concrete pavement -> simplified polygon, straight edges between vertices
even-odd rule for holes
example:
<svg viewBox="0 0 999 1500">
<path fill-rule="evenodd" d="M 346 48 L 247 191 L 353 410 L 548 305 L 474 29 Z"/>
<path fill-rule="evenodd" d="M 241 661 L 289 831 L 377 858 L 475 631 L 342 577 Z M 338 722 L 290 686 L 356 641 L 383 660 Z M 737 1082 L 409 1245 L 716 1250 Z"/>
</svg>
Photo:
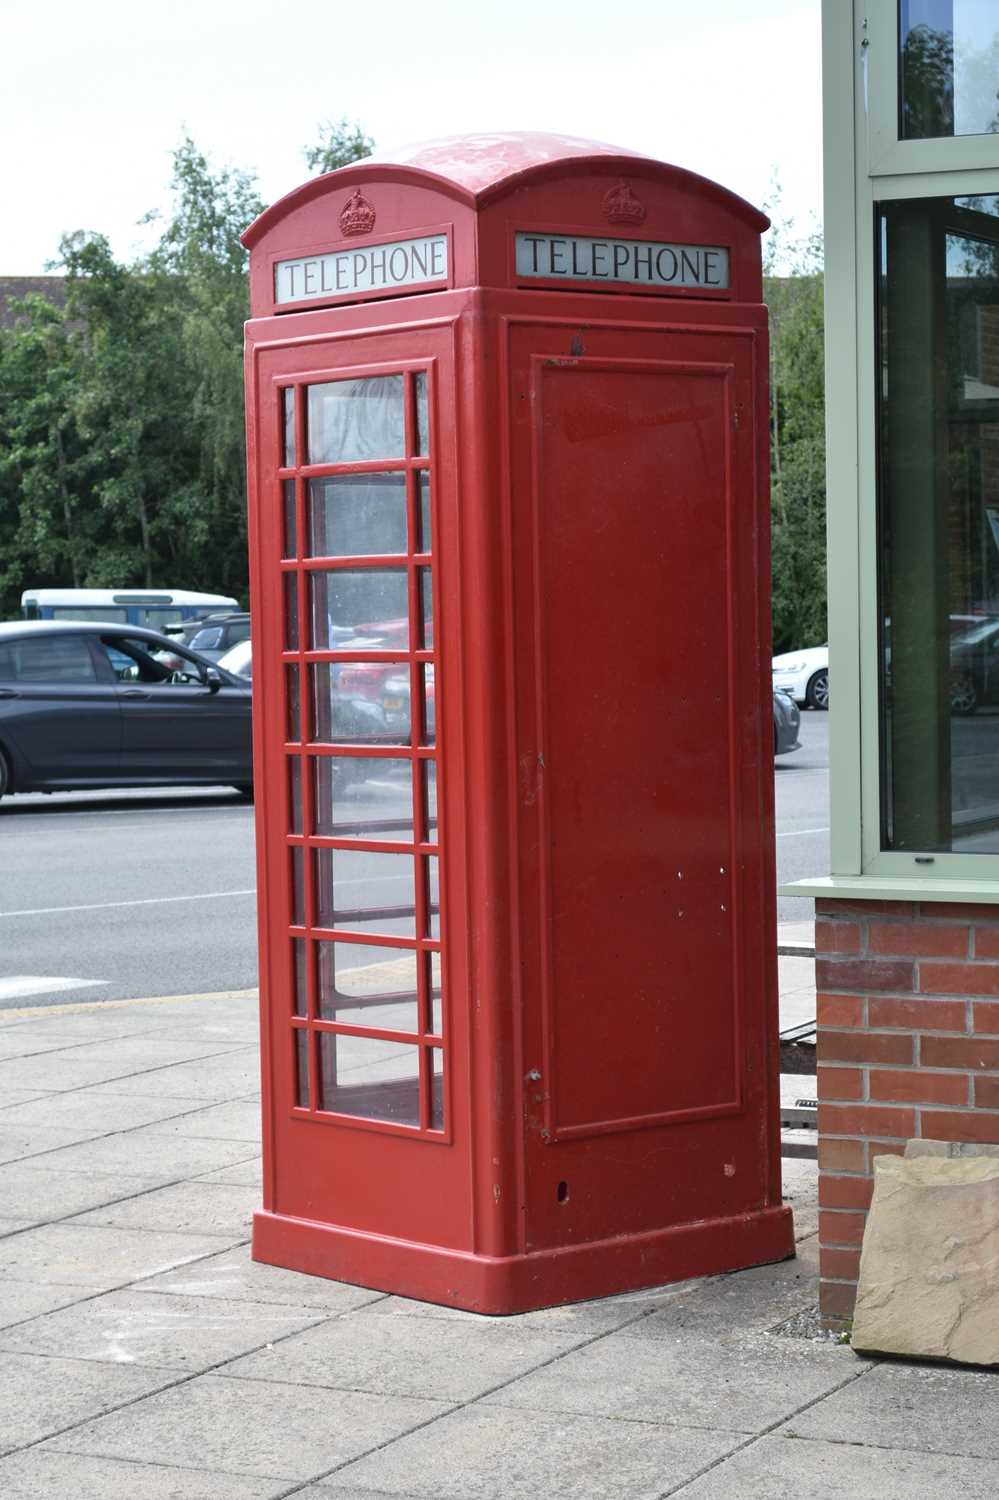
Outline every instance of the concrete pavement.
<svg viewBox="0 0 999 1500">
<path fill-rule="evenodd" d="M 7 1500 L 280 1500 L 371 1500 L 420 1496 L 443 1500 L 660 1500 L 676 1494 L 687 1500 L 928 1500 L 954 1487 L 970 1500 L 999 1494 L 999 1382 L 993 1374 L 863 1360 L 816 1329 L 815 1163 L 785 1162 L 785 1190 L 796 1212 L 799 1258 L 777 1266 L 507 1319 L 477 1317 L 251 1263 L 248 1251 L 250 1216 L 260 1197 L 256 1011 L 252 995 L 93 1006 L 0 1015 L 0 1494 Z"/>
</svg>

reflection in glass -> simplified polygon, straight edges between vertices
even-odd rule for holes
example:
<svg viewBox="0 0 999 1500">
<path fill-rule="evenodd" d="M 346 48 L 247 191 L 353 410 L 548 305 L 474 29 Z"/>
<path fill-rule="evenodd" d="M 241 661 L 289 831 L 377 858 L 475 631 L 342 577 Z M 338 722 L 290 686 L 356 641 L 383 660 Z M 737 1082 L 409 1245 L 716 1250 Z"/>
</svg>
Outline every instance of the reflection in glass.
<svg viewBox="0 0 999 1500">
<path fill-rule="evenodd" d="M 433 609 L 432 586 L 432 570 L 428 568 L 421 568 L 417 570 L 419 595 L 419 612 L 422 623 L 422 648 L 428 650 L 433 650 Z"/>
<path fill-rule="evenodd" d="M 424 553 L 430 553 L 432 548 L 431 510 L 430 489 L 430 476 L 425 470 L 419 470 L 417 474 L 419 500 L 420 536 L 418 543 L 418 550 Z"/>
<path fill-rule="evenodd" d="M 424 790 L 424 811 L 426 822 L 426 836 L 428 841 L 435 842 L 437 827 L 437 792 L 436 761 L 431 759 L 421 761 Z"/>
<path fill-rule="evenodd" d="M 436 1048 L 430 1050 L 429 1055 L 431 1062 L 431 1111 L 430 1128 L 439 1131 L 444 1131 L 444 1061 L 442 1049 Z"/>
<path fill-rule="evenodd" d="M 407 533 L 405 475 L 401 474 L 362 474 L 312 480 L 309 486 L 309 555 L 319 557 L 368 556 L 407 553 Z"/>
<path fill-rule="evenodd" d="M 284 578 L 286 634 L 286 650 L 297 650 L 299 646 L 298 600 L 297 587 L 297 575 L 293 572 L 285 572 Z"/>
<path fill-rule="evenodd" d="M 307 1014 L 307 957 L 305 940 L 300 938 L 292 939 L 294 985 L 293 1008 L 294 1014 L 303 1017 Z"/>
<path fill-rule="evenodd" d="M 429 444 L 428 404 L 427 391 L 427 375 L 424 370 L 416 374 L 414 379 L 416 396 L 416 411 L 417 417 L 416 428 L 417 456 L 429 456 Z"/>
<path fill-rule="evenodd" d="M 284 480 L 283 485 L 284 515 L 284 544 L 283 557 L 288 558 L 295 558 L 297 554 L 296 495 L 296 486 L 294 480 Z"/>
<path fill-rule="evenodd" d="M 407 584 L 406 569 L 365 568 L 309 571 L 314 650 L 409 650 Z"/>
<path fill-rule="evenodd" d="M 357 380 L 346 380 L 308 387 L 308 431 L 309 463 L 330 464 L 401 458 L 405 456 L 403 375 L 390 375 Z"/>
<path fill-rule="evenodd" d="M 289 742 L 298 742 L 301 738 L 300 700 L 299 683 L 299 671 L 297 666 L 293 665 L 285 668 L 287 723 L 286 728 Z"/>
<path fill-rule="evenodd" d="M 295 1028 L 297 1086 L 296 1099 L 298 1107 L 309 1108 L 309 1065 L 308 1032 L 305 1028 Z"/>
<path fill-rule="evenodd" d="M 282 390 L 283 413 L 283 467 L 294 467 L 296 462 L 295 423 L 294 414 L 295 409 L 294 388 L 289 387 Z"/>
<path fill-rule="evenodd" d="M 436 712 L 434 670 L 434 663 L 422 663 L 418 669 L 422 682 L 422 743 L 426 745 L 434 745 L 436 741 Z"/>
<path fill-rule="evenodd" d="M 395 936 L 416 937 L 414 860 L 411 855 L 323 848 L 315 851 L 318 910 L 318 924 L 326 928 L 378 932 Z"/>
<path fill-rule="evenodd" d="M 311 664 L 310 669 L 312 689 L 314 739 L 316 743 L 355 745 L 398 745 L 408 741 L 408 692 L 406 702 L 405 725 L 399 712 L 387 710 L 386 703 L 395 703 L 396 674 L 407 672 L 406 664 L 355 662 Z"/>
<path fill-rule="evenodd" d="M 443 1036 L 442 982 L 441 977 L 441 955 L 439 951 L 424 953 L 424 960 L 429 966 L 429 978 L 428 991 L 430 999 L 430 1023 L 433 1034 Z"/>
<path fill-rule="evenodd" d="M 999 852 L 999 223 L 992 212 L 969 206 L 974 200 L 925 199 L 882 204 L 881 229 L 880 523 L 882 626 L 882 832 L 884 847 L 904 851 Z"/>
<path fill-rule="evenodd" d="M 903 139 L 935 138 L 994 133 L 999 129 L 999 106 L 996 83 L 999 72 L 999 19 L 994 0 L 900 0 L 899 23 L 900 61 L 900 134 Z"/>
<path fill-rule="evenodd" d="M 298 926 L 305 926 L 304 850 L 302 846 L 291 846 L 292 884 L 292 924 Z"/>
<path fill-rule="evenodd" d="M 314 806 L 315 832 L 323 836 L 374 841 L 405 842 L 413 838 L 412 763 L 407 759 L 357 756 L 322 756 L 314 759 Z"/>
<path fill-rule="evenodd" d="M 427 935 L 436 939 L 440 939 L 440 902 L 439 879 L 439 861 L 437 856 L 427 856 L 424 860 L 425 872 L 427 883 L 426 889 L 427 907 Z"/>
<path fill-rule="evenodd" d="M 320 1018 L 355 1025 L 365 1025 L 385 1030 L 417 1032 L 418 1026 L 417 986 L 417 953 L 399 948 L 323 941 L 318 946 L 318 1005 Z"/>
<path fill-rule="evenodd" d="M 290 826 L 289 831 L 296 834 L 302 833 L 302 806 L 301 761 L 297 755 L 288 760 L 290 816 Z"/>
<path fill-rule="evenodd" d="M 419 1048 L 405 1044 L 332 1033 L 320 1033 L 320 1109 L 347 1115 L 415 1126 L 420 1124 Z"/>
</svg>

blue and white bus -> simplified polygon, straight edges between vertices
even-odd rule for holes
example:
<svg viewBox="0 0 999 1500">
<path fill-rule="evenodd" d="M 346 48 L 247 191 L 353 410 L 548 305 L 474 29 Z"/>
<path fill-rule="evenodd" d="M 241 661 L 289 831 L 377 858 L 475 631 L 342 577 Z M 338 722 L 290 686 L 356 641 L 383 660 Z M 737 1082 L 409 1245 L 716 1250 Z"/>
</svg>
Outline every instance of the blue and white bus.
<svg viewBox="0 0 999 1500">
<path fill-rule="evenodd" d="M 27 619 L 73 620 L 133 624 L 160 631 L 167 625 L 200 618 L 208 614 L 239 610 L 238 601 L 232 597 L 184 590 L 122 589 L 69 589 L 40 588 L 23 591 L 21 598 L 21 614 Z"/>
</svg>

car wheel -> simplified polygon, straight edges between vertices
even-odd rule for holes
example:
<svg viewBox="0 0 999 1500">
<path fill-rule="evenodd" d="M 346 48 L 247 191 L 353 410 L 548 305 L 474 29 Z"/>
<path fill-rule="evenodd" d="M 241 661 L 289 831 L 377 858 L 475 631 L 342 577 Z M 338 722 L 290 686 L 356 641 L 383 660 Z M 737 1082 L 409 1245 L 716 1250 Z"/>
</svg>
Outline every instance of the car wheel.
<svg viewBox="0 0 999 1500">
<path fill-rule="evenodd" d="M 806 690 L 806 702 L 811 708 L 819 710 L 828 710 L 829 704 L 829 681 L 828 668 L 814 674 L 809 681 Z"/>
<path fill-rule="evenodd" d="M 977 706 L 977 692 L 973 676 L 970 672 L 960 671 L 951 675 L 950 695 L 952 713 L 966 715 L 974 713 Z"/>
</svg>

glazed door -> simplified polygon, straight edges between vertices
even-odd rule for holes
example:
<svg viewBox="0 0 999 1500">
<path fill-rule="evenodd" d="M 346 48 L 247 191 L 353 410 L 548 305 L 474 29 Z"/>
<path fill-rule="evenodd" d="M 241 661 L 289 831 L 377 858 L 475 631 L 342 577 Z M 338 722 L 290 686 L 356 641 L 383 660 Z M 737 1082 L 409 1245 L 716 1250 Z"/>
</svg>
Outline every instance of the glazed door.
<svg viewBox="0 0 999 1500">
<path fill-rule="evenodd" d="M 254 643 L 257 755 L 265 767 L 263 806 L 262 930 L 268 955 L 275 1210 L 411 1239 L 467 1241 L 468 1233 L 455 1180 L 447 977 L 442 961 L 442 864 L 447 858 L 438 806 L 441 669 L 450 622 L 439 597 L 441 408 L 449 369 L 445 337 L 425 334 L 263 353 L 257 399 L 262 446 L 271 445 L 275 461 L 263 466 L 256 513 L 261 564 Z"/>
<path fill-rule="evenodd" d="M 754 420 L 765 376 L 765 329 L 667 328 L 633 331 L 521 326 L 511 336 L 511 408 L 518 414 L 513 440 L 514 618 L 522 673 L 518 694 L 518 758 L 527 778 L 520 795 L 521 945 L 542 957 L 525 997 L 527 1104 L 527 1246 L 571 1242 L 576 1214 L 588 1239 L 654 1228 L 668 1215 L 678 1223 L 760 1205 L 767 1191 L 759 1121 L 765 1039 L 762 937 L 773 897 L 772 856 L 766 855 L 772 765 L 764 622 L 767 530 Z"/>
</svg>

